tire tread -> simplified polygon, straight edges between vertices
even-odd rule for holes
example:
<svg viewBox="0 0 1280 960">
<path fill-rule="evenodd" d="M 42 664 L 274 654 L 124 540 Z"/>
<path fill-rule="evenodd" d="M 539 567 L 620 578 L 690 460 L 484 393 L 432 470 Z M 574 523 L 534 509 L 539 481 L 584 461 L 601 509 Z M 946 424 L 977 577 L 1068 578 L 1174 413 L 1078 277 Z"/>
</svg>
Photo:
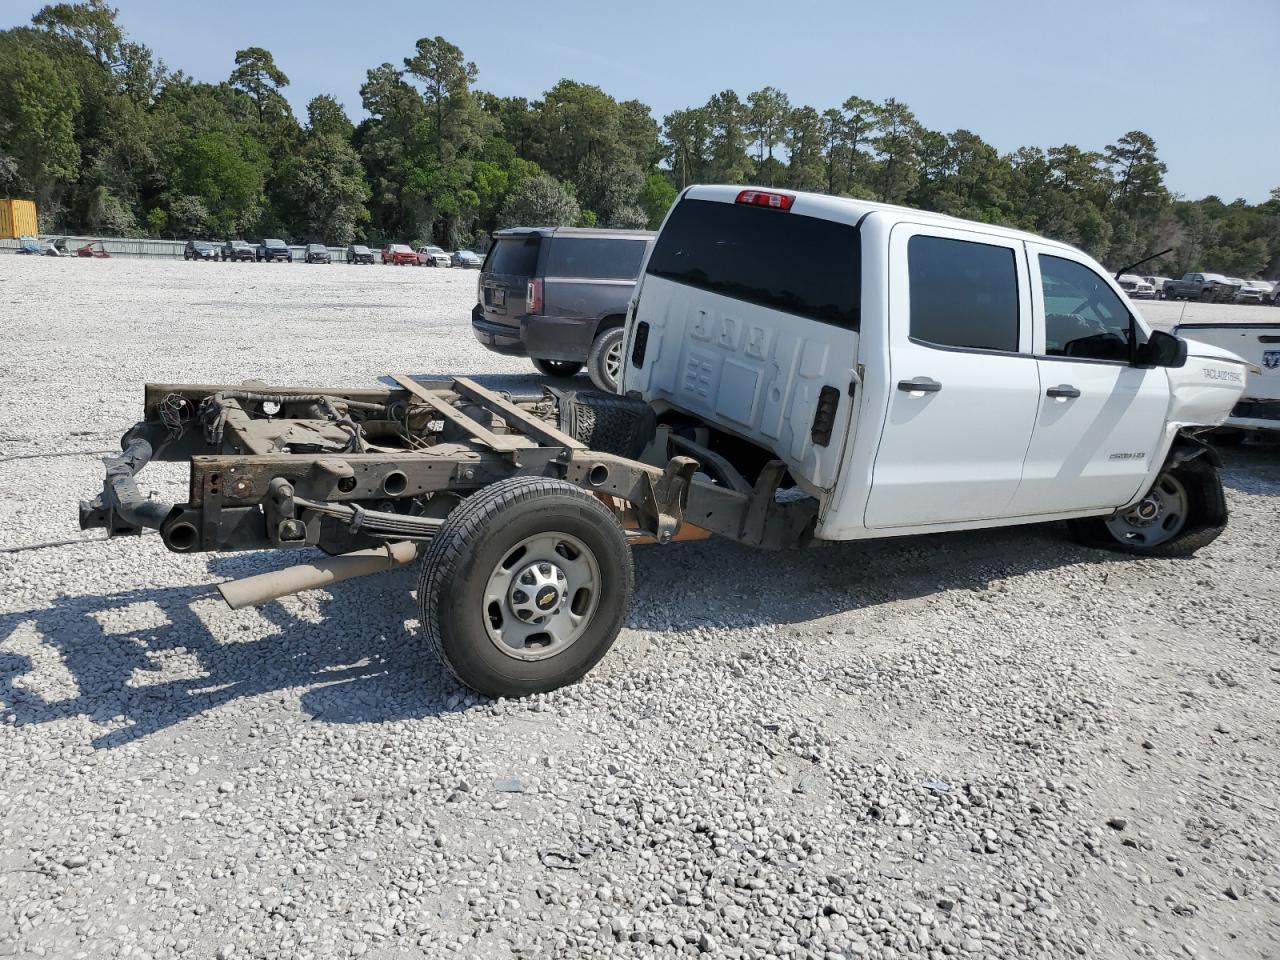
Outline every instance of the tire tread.
<svg viewBox="0 0 1280 960">
<path fill-rule="evenodd" d="M 447 654 L 441 628 L 440 584 L 452 575 L 478 537 L 502 514 L 519 503 L 557 495 L 572 497 L 614 526 L 621 537 L 626 538 L 617 516 L 595 497 L 567 481 L 543 477 L 518 476 L 505 479 L 485 487 L 466 499 L 452 511 L 430 543 L 424 557 L 419 584 L 419 605 L 421 626 L 439 659 L 456 679 L 471 686 Z M 622 574 L 624 596 L 629 605 L 634 583 L 634 567 L 629 549 Z"/>
</svg>

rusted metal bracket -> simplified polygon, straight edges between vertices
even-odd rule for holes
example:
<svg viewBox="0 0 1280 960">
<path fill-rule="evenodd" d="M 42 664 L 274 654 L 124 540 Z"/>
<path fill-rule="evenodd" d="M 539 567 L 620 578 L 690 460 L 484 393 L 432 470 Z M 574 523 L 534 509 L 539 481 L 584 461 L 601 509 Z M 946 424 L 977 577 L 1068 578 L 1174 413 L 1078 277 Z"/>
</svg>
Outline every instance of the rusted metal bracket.
<svg viewBox="0 0 1280 960">
<path fill-rule="evenodd" d="M 689 457 L 677 456 L 668 461 L 661 477 L 655 481 L 651 475 L 645 474 L 643 489 L 643 502 L 637 505 L 637 512 L 643 528 L 662 544 L 668 543 L 678 532 L 684 520 L 684 513 L 687 505 L 689 488 L 698 466 L 697 461 Z"/>
<path fill-rule="evenodd" d="M 752 497 L 742 526 L 741 537 L 742 542 L 752 544 L 760 544 L 764 541 L 766 528 L 770 512 L 774 505 L 777 490 L 787 470 L 786 464 L 779 460 L 773 460 L 766 464 L 758 476 L 753 489 Z"/>
</svg>

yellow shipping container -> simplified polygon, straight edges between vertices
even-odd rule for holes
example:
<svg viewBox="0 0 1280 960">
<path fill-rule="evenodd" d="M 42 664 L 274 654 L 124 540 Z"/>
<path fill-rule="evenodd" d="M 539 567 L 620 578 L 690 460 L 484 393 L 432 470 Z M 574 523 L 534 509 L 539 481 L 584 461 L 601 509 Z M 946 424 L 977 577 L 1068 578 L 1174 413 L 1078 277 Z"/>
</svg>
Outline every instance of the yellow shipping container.
<svg viewBox="0 0 1280 960">
<path fill-rule="evenodd" d="M 0 238 L 13 239 L 28 235 L 36 235 L 38 231 L 35 201 L 20 199 L 0 199 Z"/>
</svg>

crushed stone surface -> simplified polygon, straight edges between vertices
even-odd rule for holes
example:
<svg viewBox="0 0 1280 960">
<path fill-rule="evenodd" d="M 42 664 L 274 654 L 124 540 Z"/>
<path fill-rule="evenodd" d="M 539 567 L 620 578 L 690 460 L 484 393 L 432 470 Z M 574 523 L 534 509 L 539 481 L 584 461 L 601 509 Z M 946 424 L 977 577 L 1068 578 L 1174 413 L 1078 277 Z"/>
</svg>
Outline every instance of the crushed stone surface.
<svg viewBox="0 0 1280 960">
<path fill-rule="evenodd" d="M 1224 452 L 1232 522 L 1222 538 L 1190 560 L 1139 560 L 1079 548 L 1055 525 L 824 546 L 775 555 L 716 541 L 637 549 L 637 600 L 614 650 L 582 683 L 518 703 L 469 695 L 432 657 L 417 629 L 414 570 L 356 580 L 241 612 L 227 610 L 213 585 L 293 561 L 275 553 L 175 556 L 152 535 L 0 555 L 0 956 L 71 958 L 741 957 L 746 958 L 1263 958 L 1280 956 L 1280 446 L 1253 443 Z M 139 414 L 144 381 L 367 385 L 388 372 L 477 374 L 507 390 L 538 387 L 527 361 L 486 353 L 469 333 L 475 273 L 411 268 L 28 259 L 0 258 L 0 492 L 0 547 L 79 537 L 75 504 L 102 483 L 94 451 L 110 449 Z M 151 466 L 141 486 L 181 500 L 186 485 L 181 465 Z"/>
</svg>

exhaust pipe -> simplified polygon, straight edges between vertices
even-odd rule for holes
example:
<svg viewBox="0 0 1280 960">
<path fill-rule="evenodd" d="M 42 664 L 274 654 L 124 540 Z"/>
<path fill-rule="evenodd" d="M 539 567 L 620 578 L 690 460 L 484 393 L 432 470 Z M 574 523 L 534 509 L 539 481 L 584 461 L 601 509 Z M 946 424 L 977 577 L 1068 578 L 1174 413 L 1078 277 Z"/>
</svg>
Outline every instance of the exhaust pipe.
<svg viewBox="0 0 1280 960">
<path fill-rule="evenodd" d="M 398 541 L 374 548 L 369 548 L 219 584 L 218 590 L 230 608 L 235 610 L 258 605 L 306 590 L 317 589 L 342 581 L 398 568 L 415 561 L 426 544 L 422 542 Z"/>
</svg>

